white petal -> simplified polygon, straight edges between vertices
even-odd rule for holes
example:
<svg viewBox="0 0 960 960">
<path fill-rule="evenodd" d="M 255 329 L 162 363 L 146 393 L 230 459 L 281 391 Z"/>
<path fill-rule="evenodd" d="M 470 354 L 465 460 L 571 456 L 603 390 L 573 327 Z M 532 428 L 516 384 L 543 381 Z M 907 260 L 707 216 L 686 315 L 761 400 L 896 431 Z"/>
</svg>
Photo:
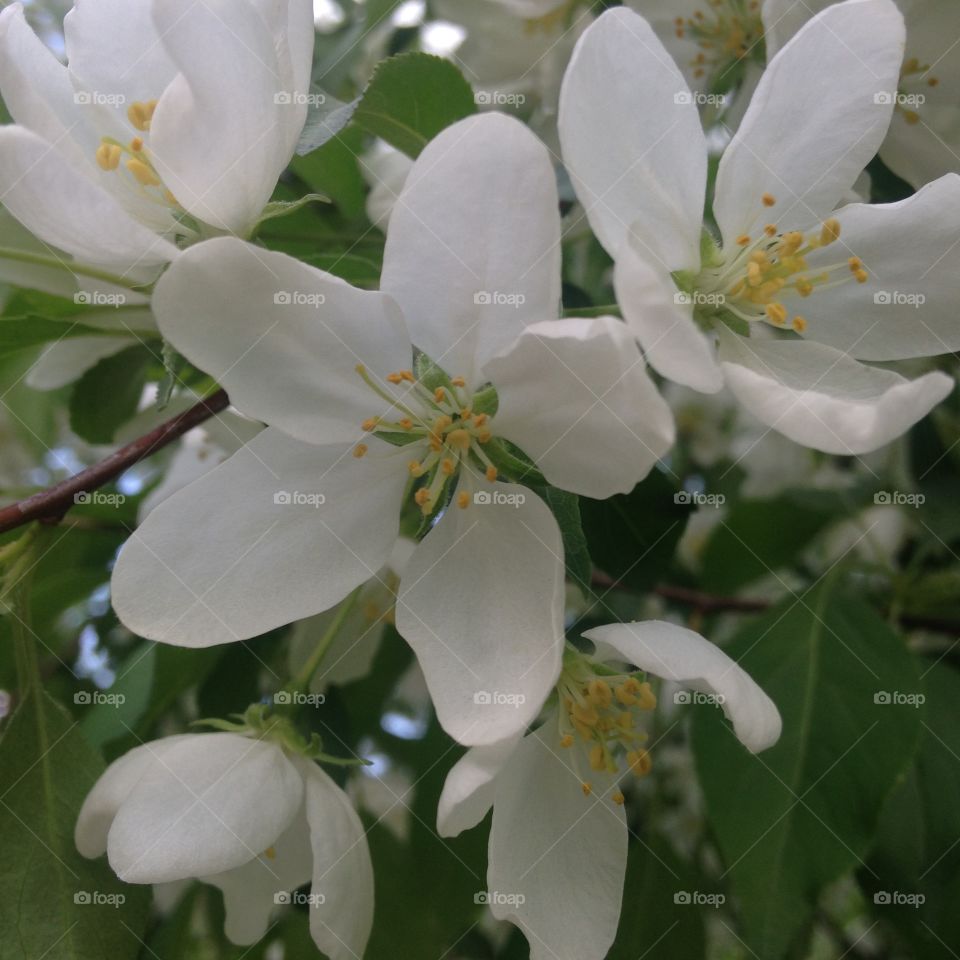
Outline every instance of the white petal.
<svg viewBox="0 0 960 960">
<path fill-rule="evenodd" d="M 625 324 L 611 317 L 547 321 L 528 327 L 511 350 L 488 363 L 485 369 L 498 392 L 499 408 L 495 419 L 496 433 L 512 441 L 536 462 L 552 486 L 598 499 L 629 492 L 670 448 L 674 440 L 673 415 L 648 376 L 643 359 Z"/>
<path fill-rule="evenodd" d="M 941 372 L 932 372 L 910 382 L 892 371 L 869 367 L 830 347 L 809 341 L 764 341 L 722 332 L 720 355 L 728 386 L 744 406 L 760 420 L 798 443 L 829 453 L 844 455 L 871 453 L 902 434 L 953 391 L 953 380 Z"/>
<path fill-rule="evenodd" d="M 306 116 L 305 91 L 289 90 L 291 77 L 284 72 L 283 51 L 252 0 L 165 0 L 153 4 L 154 21 L 167 52 L 181 72 L 161 96 L 150 127 L 151 157 L 167 188 L 191 214 L 216 228 L 243 235 L 253 226 L 292 154 L 291 131 L 301 129 Z M 276 98 L 281 92 L 291 95 L 288 103 Z"/>
<path fill-rule="evenodd" d="M 106 852 L 109 831 L 118 810 L 147 771 L 160 764 L 175 745 L 189 736 L 180 735 L 147 743 L 133 749 L 110 764 L 91 789 L 84 801 L 75 826 L 75 845 L 82 855 L 89 858 L 99 857 Z"/>
<path fill-rule="evenodd" d="M 74 99 L 75 91 L 66 69 L 36 35 L 25 19 L 22 3 L 12 3 L 0 13 L 0 94 L 14 121 L 39 135 L 77 163 L 90 162 L 95 141 L 91 138 L 87 141 L 92 150 L 87 158 L 77 140 L 84 140 L 82 116 Z M 0 198 L 5 202 L 4 191 L 0 189 Z"/>
<path fill-rule="evenodd" d="M 85 175 L 51 144 L 25 128 L 16 125 L 0 127 L 0 200 L 15 218 L 40 239 L 76 257 L 81 262 L 105 265 L 120 272 L 166 263 L 177 255 L 177 248 L 131 218 L 114 198 Z"/>
<path fill-rule="evenodd" d="M 492 113 L 466 119 L 446 129 L 427 146 L 414 165 L 391 215 L 380 288 L 401 303 L 413 342 L 452 375 L 465 377 L 472 386 L 485 361 L 511 344 L 528 323 L 557 317 L 560 297 L 560 225 L 555 177 L 546 149 L 526 127 L 505 115 Z"/>
<path fill-rule="evenodd" d="M 640 222 L 654 265 L 667 271 L 697 269 L 707 170 L 707 149 L 696 106 L 682 74 L 646 21 L 629 10 L 616 8 L 606 12 L 580 37 L 563 82 L 560 100 L 559 128 L 565 163 L 596 235 L 615 260 L 626 243 L 630 226 Z"/>
<path fill-rule="evenodd" d="M 452 837 L 479 824 L 493 804 L 497 777 L 517 746 L 521 734 L 498 742 L 469 749 L 453 767 L 446 777 L 438 805 L 437 822 L 437 831 L 440 836 Z"/>
<path fill-rule="evenodd" d="M 373 871 L 364 827 L 345 793 L 314 763 L 302 760 L 299 765 L 303 772 L 306 790 L 306 807 L 313 857 L 313 875 L 311 893 L 318 900 L 310 909 L 310 931 L 315 943 L 332 960 L 354 960 L 363 956 L 372 926 L 374 899 Z"/>
<path fill-rule="evenodd" d="M 748 749 L 755 753 L 771 747 L 780 737 L 781 719 L 777 708 L 769 697 L 738 664 L 719 648 L 695 632 L 665 621 L 647 621 L 606 625 L 586 631 L 583 635 L 598 645 L 596 658 L 622 660 L 654 675 L 715 696 L 725 715 L 732 722 L 735 733 Z"/>
<path fill-rule="evenodd" d="M 122 803 L 109 830 L 108 858 L 119 878 L 132 883 L 155 883 L 218 873 L 240 866 L 266 850 L 290 825 L 303 800 L 303 780 L 277 745 L 227 733 L 215 733 L 184 737 L 150 765 Z"/>
<path fill-rule="evenodd" d="M 313 861 L 305 805 L 301 806 L 290 826 L 271 844 L 270 848 L 248 862 L 223 873 L 201 877 L 202 881 L 220 888 L 224 897 L 225 916 L 224 932 L 231 942 L 238 945 L 251 945 L 260 940 L 267 932 L 272 912 L 277 908 L 277 894 L 290 894 L 311 879 Z"/>
<path fill-rule="evenodd" d="M 718 172 L 714 210 L 725 244 L 733 244 L 739 235 L 755 233 L 771 220 L 786 229 L 800 228 L 828 216 L 879 148 L 891 119 L 893 93 L 897 90 L 904 40 L 903 19 L 892 0 L 850 0 L 830 7 L 810 21 L 774 58 L 762 77 L 737 134 L 724 153 Z M 768 193 L 778 201 L 772 209 L 763 205 L 762 196 Z"/>
<path fill-rule="evenodd" d="M 911 124 L 900 111 L 895 111 L 887 137 L 880 151 L 880 157 L 891 170 L 918 190 L 927 184 L 946 174 L 955 172 L 960 166 L 960 110 L 956 107 L 930 107 L 924 109 L 919 123 Z"/>
<path fill-rule="evenodd" d="M 669 275 L 645 256 L 643 250 L 635 250 L 632 244 L 627 244 L 622 250 L 615 265 L 614 282 L 617 298 L 628 326 L 637 338 L 649 364 L 663 376 L 704 393 L 715 393 L 721 389 L 723 382 L 713 343 L 697 328 L 692 316 L 692 306 L 678 301 L 679 292 Z"/>
<path fill-rule="evenodd" d="M 524 738 L 498 778 L 489 848 L 488 884 L 493 916 L 519 925 L 529 941 L 531 960 L 603 960 L 614 940 L 619 919 L 627 857 L 627 831 L 624 808 L 613 803 L 609 793 L 612 783 L 608 775 L 599 774 L 592 780 L 594 789 L 590 796 L 583 795 L 580 778 L 572 767 L 573 751 L 560 748 L 555 723 L 548 719 L 540 729 Z"/>
<path fill-rule="evenodd" d="M 564 556 L 559 528 L 547 505 L 527 488 L 499 483 L 492 485 L 480 483 L 477 494 L 491 502 L 473 502 L 466 510 L 452 505 L 417 548 L 404 573 L 397 602 L 397 628 L 416 652 L 441 723 L 450 735 L 465 745 L 489 744 L 519 733 L 535 718 L 559 674 L 563 646 Z"/>
<path fill-rule="evenodd" d="M 341 280 L 280 253 L 269 252 L 234 238 L 219 238 L 195 246 L 182 255 L 157 285 L 153 303 L 160 330 L 180 351 L 229 390 L 232 403 L 249 416 L 266 421 L 300 440 L 316 443 L 345 443 L 362 439 L 361 423 L 372 415 L 399 416 L 362 380 L 355 367 L 362 363 L 371 377 L 387 389 L 386 374 L 412 366 L 412 351 L 398 307 L 384 294 L 356 289 Z"/>
<path fill-rule="evenodd" d="M 382 454 L 380 442 L 364 459 L 353 458 L 349 447 L 316 447 L 293 441 L 275 429 L 265 430 L 220 466 L 159 504 L 122 548 L 112 578 L 112 601 L 119 618 L 138 635 L 183 646 L 202 647 L 250 637 L 333 606 L 382 567 L 396 538 L 400 503 L 408 476 L 401 460 Z"/>
<path fill-rule="evenodd" d="M 791 0 L 764 0 L 762 7 L 762 18 L 764 26 L 764 38 L 768 61 L 817 13 L 834 4 L 837 0 L 805 0 L 801 4 Z"/>
<path fill-rule="evenodd" d="M 61 340 L 46 346 L 30 370 L 27 380 L 28 385 L 33 389 L 45 391 L 57 389 L 71 383 L 102 359 L 118 352 L 134 343 L 131 339 L 99 336 Z"/>
<path fill-rule="evenodd" d="M 104 95 L 120 95 L 123 99 L 118 108 L 123 114 L 134 101 L 146 102 L 159 98 L 176 73 L 176 68 L 167 54 L 153 23 L 150 0 L 75 0 L 74 6 L 64 19 L 64 42 L 70 70 L 82 91 Z"/>
<path fill-rule="evenodd" d="M 806 336 L 865 360 L 889 360 L 938 355 L 960 349 L 960 319 L 957 312 L 960 284 L 960 176 L 951 173 L 900 203 L 884 205 L 856 204 L 845 207 L 837 214 L 842 226 L 841 240 L 845 249 L 839 257 L 835 248 L 825 248 L 809 259 L 811 273 L 848 255 L 860 257 L 871 279 L 865 284 L 850 282 L 822 294 L 815 293 L 798 306 L 809 323 Z"/>
</svg>

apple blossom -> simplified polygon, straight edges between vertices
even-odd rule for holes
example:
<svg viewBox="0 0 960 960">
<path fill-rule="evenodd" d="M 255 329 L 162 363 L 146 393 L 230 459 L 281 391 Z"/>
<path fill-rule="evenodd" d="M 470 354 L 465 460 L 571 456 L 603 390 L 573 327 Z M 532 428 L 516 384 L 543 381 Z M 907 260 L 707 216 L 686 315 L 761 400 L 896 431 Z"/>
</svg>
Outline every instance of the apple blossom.
<svg viewBox="0 0 960 960">
<path fill-rule="evenodd" d="M 616 262 L 614 281 L 621 308 L 652 366 L 666 377 L 705 392 L 717 392 L 725 381 L 741 403 L 766 424 L 799 443 L 831 453 L 856 454 L 874 450 L 902 433 L 951 392 L 952 380 L 937 371 L 909 381 L 893 371 L 860 363 L 944 354 L 960 347 L 955 305 L 960 288 L 960 176 L 945 176 L 904 202 L 880 206 L 838 203 L 883 141 L 893 107 L 883 92 L 896 89 L 903 47 L 903 20 L 891 0 L 848 0 L 814 17 L 777 55 L 763 75 L 741 126 L 720 161 L 712 212 L 719 229 L 718 238 L 703 228 L 708 149 L 686 82 L 645 20 L 625 9 L 608 10 L 581 38 L 563 84 L 560 125 L 565 161 L 595 233 Z"/>
<path fill-rule="evenodd" d="M 16 123 L 0 128 L 0 199 L 9 211 L 40 239 L 85 263 L 109 267 L 132 283 L 148 281 L 185 243 L 223 232 L 245 235 L 253 228 L 293 152 L 305 120 L 313 44 L 311 5 L 308 0 L 264 4 L 247 0 L 79 0 L 64 22 L 67 66 L 61 64 L 27 25 L 20 2 L 0 12 L 0 93 Z"/>
<path fill-rule="evenodd" d="M 113 576 L 113 605 L 128 627 L 149 638 L 196 648 L 248 637 L 331 608 L 382 567 L 394 545 L 403 506 L 427 531 L 404 570 L 397 602 L 397 627 L 417 652 L 440 717 L 449 732 L 469 744 L 501 737 L 474 698 L 479 691 L 522 687 L 528 716 L 561 669 L 564 555 L 559 527 L 549 507 L 531 488 L 499 479 L 533 476 L 564 490 L 597 498 L 631 490 L 673 442 L 673 424 L 624 325 L 613 318 L 558 320 L 560 233 L 555 179 L 547 151 L 521 123 L 502 115 L 485 113 L 445 129 L 420 155 L 390 218 L 380 292 L 360 290 L 282 254 L 255 251 L 237 238 L 213 239 L 180 255 L 158 284 L 153 303 L 162 332 L 184 355 L 223 384 L 239 411 L 270 426 L 221 466 L 159 505 L 121 551 Z"/>
<path fill-rule="evenodd" d="M 296 754 L 288 755 L 278 742 L 219 732 L 174 736 L 139 746 L 112 763 L 87 795 L 76 824 L 75 841 L 79 852 L 90 859 L 107 853 L 111 868 L 128 883 L 163 883 L 196 877 L 223 890 L 226 911 L 225 932 L 232 943 L 253 944 L 266 933 L 275 904 L 290 902 L 292 892 L 309 881 L 310 932 L 318 947 L 335 960 L 362 956 L 370 932 L 373 913 L 373 873 L 363 826 L 345 794 L 314 762 Z"/>
<path fill-rule="evenodd" d="M 781 722 L 776 706 L 739 665 L 697 633 L 666 622 L 651 621 L 601 626 L 583 633 L 597 647 L 591 656 L 568 649 L 555 693 L 538 728 L 524 735 L 524 727 L 517 723 L 512 734 L 499 742 L 470 749 L 448 774 L 438 808 L 438 832 L 451 837 L 478 824 L 492 807 L 493 819 L 489 845 L 488 887 L 500 895 L 490 901 L 495 916 L 517 923 L 530 941 L 531 960 L 602 960 L 613 942 L 619 920 L 627 856 L 628 832 L 619 782 L 626 772 L 643 778 L 653 765 L 642 715 L 657 706 L 650 682 L 610 662 L 625 663 L 708 696 L 732 720 L 734 734 L 754 753 L 772 746 L 780 736 Z"/>
</svg>

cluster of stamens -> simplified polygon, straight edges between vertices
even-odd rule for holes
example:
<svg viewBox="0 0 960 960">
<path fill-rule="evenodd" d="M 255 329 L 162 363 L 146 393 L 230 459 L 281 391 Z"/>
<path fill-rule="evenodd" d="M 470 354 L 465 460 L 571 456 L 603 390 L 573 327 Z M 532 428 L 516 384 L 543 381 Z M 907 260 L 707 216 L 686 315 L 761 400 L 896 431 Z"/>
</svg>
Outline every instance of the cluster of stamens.
<svg viewBox="0 0 960 960">
<path fill-rule="evenodd" d="M 391 373 L 385 378 L 388 388 L 375 381 L 363 365 L 357 365 L 356 371 L 370 388 L 393 409 L 391 415 L 370 417 L 361 424 L 364 432 L 406 435 L 419 441 L 420 458 L 409 461 L 408 470 L 415 480 L 424 480 L 413 496 L 424 516 L 429 516 L 441 504 L 446 490 L 466 465 L 477 468 L 490 483 L 497 479 L 498 471 L 483 448 L 493 437 L 488 413 L 473 410 L 474 398 L 463 377 L 450 378 L 448 385 L 438 386 L 431 391 L 409 369 Z M 470 495 L 462 490 L 456 497 L 457 506 L 465 509 L 471 504 Z M 354 457 L 361 458 L 368 452 L 368 444 L 360 443 L 354 449 Z M 390 387 L 403 389 L 402 397 L 391 394 Z"/>
<path fill-rule="evenodd" d="M 177 201 L 173 194 L 165 188 L 151 160 L 143 138 L 139 135 L 133 137 L 127 144 L 110 137 L 103 137 L 95 153 L 96 162 L 101 169 L 108 172 L 118 171 L 122 162 L 124 167 L 143 191 L 152 200 L 156 200 L 155 196 L 146 192 L 151 188 L 158 188 L 160 196 L 165 204 L 171 206 L 178 206 Z M 140 133 L 148 133 L 157 104 L 156 99 L 148 102 L 135 102 L 127 109 L 127 117 L 132 126 Z"/>
<path fill-rule="evenodd" d="M 902 88 L 909 84 L 914 84 L 921 81 L 929 88 L 937 87 L 940 83 L 939 78 L 930 74 L 931 65 L 921 63 L 915 56 L 906 60 L 902 66 L 900 78 L 900 87 Z M 909 124 L 914 125 L 920 122 L 920 115 L 914 110 L 908 108 L 898 101 L 895 108 L 902 112 L 904 120 Z"/>
<path fill-rule="evenodd" d="M 813 274 L 808 268 L 807 257 L 813 252 L 833 245 L 840 237 L 841 227 L 838 220 L 829 217 L 818 230 L 808 234 L 798 231 L 781 232 L 775 223 L 767 224 L 757 238 L 744 234 L 736 239 L 736 250 L 717 267 L 705 269 L 701 274 L 699 288 L 701 293 L 720 294 L 722 309 L 745 321 L 763 320 L 779 328 L 789 327 L 801 334 L 807 329 L 807 322 L 802 315 L 791 317 L 783 299 L 792 294 L 806 299 L 815 292 L 830 289 L 852 280 L 862 284 L 870 279 L 860 258 L 853 256 L 820 268 Z M 764 206 L 773 207 L 777 200 L 766 193 L 763 197 Z"/>
<path fill-rule="evenodd" d="M 649 683 L 631 674 L 598 675 L 589 661 L 579 656 L 568 657 L 557 687 L 560 706 L 559 722 L 562 748 L 573 748 L 579 738 L 586 750 L 591 771 L 618 774 L 622 764 L 637 777 L 645 777 L 652 769 L 652 759 L 644 745 L 648 738 L 646 733 L 637 729 L 639 714 L 655 710 L 657 701 Z M 588 776 L 581 776 L 581 786 L 585 795 L 590 795 L 594 787 Z M 617 788 L 611 796 L 615 804 L 623 805 L 624 794 Z M 578 768 L 577 757 L 574 753 L 574 767 Z"/>
<path fill-rule="evenodd" d="M 763 27 L 758 0 L 750 0 L 746 3 L 735 0 L 707 0 L 708 7 L 707 11 L 697 10 L 690 18 L 678 17 L 674 21 L 676 37 L 693 41 L 701 48 L 692 62 L 695 77 L 702 78 L 713 68 L 725 66 L 732 60 L 745 60 L 758 46 L 763 37 Z"/>
</svg>

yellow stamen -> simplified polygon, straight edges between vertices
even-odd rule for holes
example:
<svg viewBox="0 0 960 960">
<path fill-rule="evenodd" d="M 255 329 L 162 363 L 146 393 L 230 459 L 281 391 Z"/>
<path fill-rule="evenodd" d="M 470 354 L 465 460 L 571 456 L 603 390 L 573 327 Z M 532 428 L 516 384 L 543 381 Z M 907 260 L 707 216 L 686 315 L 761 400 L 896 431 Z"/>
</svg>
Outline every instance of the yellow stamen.
<svg viewBox="0 0 960 960">
<path fill-rule="evenodd" d="M 841 231 L 841 224 L 836 218 L 830 218 L 823 224 L 820 236 L 820 241 L 823 246 L 827 246 L 839 239 Z"/>
<path fill-rule="evenodd" d="M 105 171 L 113 171 L 118 168 L 122 154 L 121 148 L 115 144 L 101 143 L 97 149 L 95 155 L 98 166 Z"/>
<path fill-rule="evenodd" d="M 447 476 L 452 476 L 455 471 L 456 465 L 454 461 L 450 458 L 446 458 L 441 461 L 441 471 Z"/>
<path fill-rule="evenodd" d="M 161 182 L 151 168 L 139 159 L 132 158 L 126 161 L 126 166 L 128 170 L 137 180 L 142 186 L 158 186 Z"/>
<path fill-rule="evenodd" d="M 573 736 L 569 734 L 565 734 L 560 741 L 560 746 L 564 748 L 571 748 L 575 742 Z"/>
<path fill-rule="evenodd" d="M 149 131 L 154 113 L 157 105 L 157 100 L 152 100 L 148 102 L 135 102 L 131 104 L 127 111 L 127 117 L 131 124 L 138 130 L 142 132 Z"/>
<path fill-rule="evenodd" d="M 486 468 L 485 476 L 488 482 L 492 482 L 496 481 L 498 474 L 496 467 L 490 466 Z"/>
<path fill-rule="evenodd" d="M 751 236 L 744 234 L 737 238 L 736 243 L 743 247 L 749 246 L 751 242 Z"/>
<path fill-rule="evenodd" d="M 625 801 L 624 794 L 620 790 L 616 790 L 612 795 L 612 799 L 615 804 L 620 806 L 624 805 Z"/>
<path fill-rule="evenodd" d="M 807 321 L 801 316 L 796 316 L 792 322 L 792 326 L 793 330 L 799 333 L 803 333 L 807 328 Z"/>
<path fill-rule="evenodd" d="M 767 316 L 771 322 L 777 325 L 782 325 L 786 322 L 787 316 L 787 310 L 782 304 L 774 302 L 766 305 L 765 311 Z"/>
<path fill-rule="evenodd" d="M 462 509 L 466 509 L 469 505 L 470 501 L 470 497 L 468 493 L 464 491 L 457 494 L 457 505 Z"/>
<path fill-rule="evenodd" d="M 378 418 L 372 417 L 363 421 L 362 425 L 362 429 L 366 432 L 371 432 L 376 429 L 379 421 Z"/>
<path fill-rule="evenodd" d="M 363 457 L 367 452 L 369 447 L 365 444 L 361 443 L 357 444 L 353 451 L 353 456 L 358 459 Z"/>
<path fill-rule="evenodd" d="M 777 203 L 776 198 L 772 195 L 768 193 L 764 193 L 761 198 L 764 206 L 768 207 L 772 207 Z"/>
<path fill-rule="evenodd" d="M 452 446 L 457 447 L 464 451 L 468 450 L 471 444 L 471 438 L 469 433 L 463 429 L 458 429 L 450 432 L 447 436 L 447 442 Z"/>
</svg>

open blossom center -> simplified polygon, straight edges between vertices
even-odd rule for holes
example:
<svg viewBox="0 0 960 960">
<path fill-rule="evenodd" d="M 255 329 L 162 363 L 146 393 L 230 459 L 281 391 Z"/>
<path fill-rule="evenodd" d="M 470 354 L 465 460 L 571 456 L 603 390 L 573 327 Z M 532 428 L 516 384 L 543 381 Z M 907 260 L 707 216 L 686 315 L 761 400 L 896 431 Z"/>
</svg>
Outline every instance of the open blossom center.
<svg viewBox="0 0 960 960">
<path fill-rule="evenodd" d="M 455 377 L 431 389 L 425 385 L 409 369 L 387 374 L 384 385 L 378 384 L 363 365 L 358 365 L 355 370 L 376 395 L 389 403 L 392 409 L 390 416 L 374 416 L 363 422 L 362 429 L 392 442 L 398 440 L 416 454 L 408 463 L 409 474 L 419 483 L 413 498 L 426 517 L 442 504 L 446 491 L 454 485 L 462 469 L 468 467 L 479 470 L 491 483 L 497 479 L 498 471 L 483 448 L 493 439 L 490 414 L 475 408 L 482 399 L 470 389 L 463 377 Z M 462 491 L 457 496 L 457 505 L 465 509 L 470 503 L 469 493 Z M 360 458 L 366 454 L 368 445 L 361 443 L 354 448 L 354 456 Z"/>
<path fill-rule="evenodd" d="M 692 63 L 695 77 L 699 78 L 718 67 L 725 67 L 733 60 L 743 60 L 762 49 L 761 43 L 764 33 L 759 0 L 707 0 L 705 10 L 696 10 L 689 18 L 677 17 L 675 21 L 675 31 L 678 38 L 692 40 L 700 48 Z"/>
<path fill-rule="evenodd" d="M 790 307 L 796 307 L 796 301 L 851 281 L 865 283 L 870 277 L 857 256 L 845 257 L 811 272 L 806 258 L 813 252 L 834 245 L 839 238 L 841 229 L 838 219 L 830 218 L 817 230 L 807 233 L 799 231 L 781 232 L 775 223 L 767 224 L 757 237 L 745 234 L 736 238 L 734 250 L 719 250 L 713 261 L 705 265 L 695 283 L 695 307 L 699 318 L 709 322 L 712 314 L 727 312 L 742 321 L 764 321 L 781 328 L 790 328 L 801 334 L 808 327 L 805 318 Z M 771 208 L 777 202 L 771 195 L 764 195 L 764 205 Z"/>
<path fill-rule="evenodd" d="M 128 183 L 142 196 L 155 203 L 179 209 L 179 205 L 173 194 L 165 188 L 151 160 L 147 144 L 141 134 L 148 134 L 158 100 L 146 102 L 135 101 L 127 110 L 128 120 L 137 133 L 129 142 L 124 143 L 111 137 L 103 137 L 95 153 L 96 162 L 101 169 L 108 172 L 120 171 L 121 165 L 129 178 Z"/>
<path fill-rule="evenodd" d="M 559 720 L 561 744 L 564 748 L 585 750 L 587 763 L 592 771 L 616 774 L 624 767 L 638 777 L 648 774 L 652 766 L 651 754 L 643 747 L 649 737 L 638 726 L 642 714 L 654 710 L 657 702 L 649 683 L 631 674 L 599 674 L 593 661 L 568 651 L 557 687 L 560 709 Z M 594 789 L 589 775 L 581 775 L 583 793 L 589 795 Z M 612 795 L 613 801 L 619 805 L 625 800 L 618 788 Z"/>
</svg>

